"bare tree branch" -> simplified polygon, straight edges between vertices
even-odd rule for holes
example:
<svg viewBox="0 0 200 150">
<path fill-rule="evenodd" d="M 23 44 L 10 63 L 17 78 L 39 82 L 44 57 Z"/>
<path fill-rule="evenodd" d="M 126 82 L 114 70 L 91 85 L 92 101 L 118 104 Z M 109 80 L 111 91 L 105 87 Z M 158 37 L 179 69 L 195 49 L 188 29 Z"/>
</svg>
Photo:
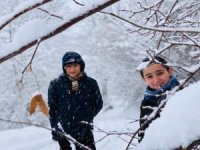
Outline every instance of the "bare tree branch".
<svg viewBox="0 0 200 150">
<path fill-rule="evenodd" d="M 60 26 L 53 31 L 41 37 L 40 40 L 42 42 L 62 32 L 73 25 L 82 20 L 86 18 L 103 9 L 119 1 L 120 0 L 110 0 L 106 2 L 105 3 L 94 8 L 89 10 L 89 11 L 86 12 L 81 15 L 74 18 Z M 35 45 L 35 43 L 36 45 L 38 40 L 36 39 L 30 42 L 26 45 L 25 45 L 20 48 L 5 56 L 0 58 L 0 63 L 1 63 L 17 55 L 22 53 L 28 49 L 29 48 Z"/>
<path fill-rule="evenodd" d="M 181 33 L 190 40 L 196 45 L 199 47 L 200 47 L 200 43 L 188 35 L 184 33 Z"/>
<path fill-rule="evenodd" d="M 188 78 L 181 84 L 177 90 L 177 91 L 183 88 L 184 86 L 195 74 L 200 71 L 200 67 L 198 67 L 195 71 L 191 72 Z"/>
<path fill-rule="evenodd" d="M 166 17 L 164 23 L 161 24 L 165 24 L 169 19 L 172 12 L 174 8 L 178 2 L 178 0 L 176 0 L 173 5 Z M 159 42 L 158 40 L 157 50 L 159 48 L 161 44 L 162 38 L 164 35 L 164 34 L 162 31 L 160 38 Z M 158 25 L 158 24 L 157 23 L 157 25 Z"/>
<path fill-rule="evenodd" d="M 81 6 L 84 6 L 84 4 L 82 4 L 75 0 L 73 0 L 75 3 Z"/>
<path fill-rule="evenodd" d="M 32 72 L 32 67 L 31 67 L 33 59 L 34 58 L 40 43 L 39 41 L 38 44 L 37 44 L 33 54 L 30 61 L 26 66 L 22 72 L 22 76 L 19 82 L 23 83 L 22 82 L 24 73 L 27 69 L 29 66 L 29 68 Z"/>
<path fill-rule="evenodd" d="M 105 134 L 103 137 L 96 141 L 96 143 L 100 142 L 101 141 L 107 137 L 111 135 L 116 135 L 120 136 L 121 135 L 125 135 L 131 137 L 132 137 L 133 134 L 129 132 L 125 132 L 113 131 L 105 131 L 102 129 L 96 126 L 92 123 L 88 123 L 88 122 L 83 121 L 80 123 L 86 124 L 92 126 L 98 130 L 95 132 L 100 132 Z"/>
<path fill-rule="evenodd" d="M 165 22 L 167 22 L 170 17 L 170 15 L 177 4 L 179 0 L 176 0 L 170 10 L 167 16 L 166 17 Z"/>
<path fill-rule="evenodd" d="M 27 68 L 31 74 L 32 73 L 33 76 L 35 80 L 38 90 L 39 92 L 40 90 L 40 84 L 38 80 L 37 81 L 37 77 L 35 73 L 33 72 L 32 67 L 32 62 L 34 58 L 40 44 L 40 41 L 38 41 L 38 42 L 32 56 L 28 64 L 27 64 L 22 72 L 22 75 L 20 80 L 19 81 L 20 84 L 24 87 L 25 87 L 23 80 L 24 74 L 26 70 L 27 72 Z"/>
<path fill-rule="evenodd" d="M 164 27 L 151 27 L 139 24 L 135 22 L 130 21 L 113 13 L 106 12 L 102 12 L 102 13 L 110 15 L 126 22 L 139 28 L 146 30 L 148 30 L 156 32 L 181 32 L 185 33 L 183 32 L 190 33 L 200 33 L 200 28 L 180 28 Z"/>
<path fill-rule="evenodd" d="M 61 19 L 63 19 L 63 17 L 49 13 L 48 11 L 40 8 L 37 8 L 40 10 L 50 15 L 51 16 Z"/>
</svg>

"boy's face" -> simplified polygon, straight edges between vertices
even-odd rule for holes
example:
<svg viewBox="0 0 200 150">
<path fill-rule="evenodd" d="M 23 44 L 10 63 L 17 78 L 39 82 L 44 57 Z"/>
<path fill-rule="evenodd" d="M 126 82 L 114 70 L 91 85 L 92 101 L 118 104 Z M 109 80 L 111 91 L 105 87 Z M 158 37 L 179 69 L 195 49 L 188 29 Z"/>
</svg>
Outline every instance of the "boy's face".
<svg viewBox="0 0 200 150">
<path fill-rule="evenodd" d="M 155 90 L 156 90 L 163 86 L 169 81 L 170 77 L 173 73 L 173 69 L 171 67 L 168 71 L 162 64 L 150 64 L 149 66 L 144 69 L 143 68 L 143 72 L 144 78 L 143 76 L 144 81 L 148 84 L 149 87 Z"/>
<path fill-rule="evenodd" d="M 67 64 L 65 67 L 65 70 L 67 74 L 71 77 L 74 77 L 78 75 L 81 71 L 81 65 L 77 63 L 69 63 L 71 64 Z"/>
</svg>

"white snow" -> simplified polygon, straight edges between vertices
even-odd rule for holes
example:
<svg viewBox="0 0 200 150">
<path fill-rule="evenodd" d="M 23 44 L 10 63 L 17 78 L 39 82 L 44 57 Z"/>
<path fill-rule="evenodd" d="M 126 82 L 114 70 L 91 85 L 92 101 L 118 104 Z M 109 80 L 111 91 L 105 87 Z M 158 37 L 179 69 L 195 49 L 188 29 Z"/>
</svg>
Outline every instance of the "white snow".
<svg viewBox="0 0 200 150">
<path fill-rule="evenodd" d="M 27 8 L 33 6 L 38 3 L 40 3 L 45 0 L 28 0 L 30 1 L 26 1 L 17 6 L 13 12 L 9 14 L 5 15 L 0 18 L 0 26 L 1 26 L 6 22 L 12 18 L 17 14 L 23 11 Z"/>
<path fill-rule="evenodd" d="M 59 146 L 58 146 L 57 142 L 53 141 L 51 137 L 51 132 L 45 129 L 37 127 L 32 126 L 20 129 L 16 129 L 5 131 L 0 132 L 0 145 L 1 149 L 8 150 L 27 150 L 25 149 L 34 150 L 59 150 Z M 119 111 L 112 112 L 108 111 L 108 112 L 104 114 L 100 114 L 96 119 L 95 122 L 95 126 L 96 126 L 101 129 L 108 133 L 112 131 L 125 132 L 133 132 L 133 127 L 137 125 L 136 124 L 134 125 L 129 122 L 131 121 L 127 119 L 127 116 L 130 116 L 130 114 L 120 114 Z M 111 135 L 101 140 L 106 134 L 102 132 L 99 132 L 97 128 L 94 127 L 94 131 L 95 141 L 100 141 L 96 143 L 96 145 L 97 149 L 102 150 L 121 149 L 125 149 L 125 148 L 127 144 L 123 139 L 129 140 L 128 139 L 129 136 L 122 135 L 120 136 L 116 134 L 117 135 Z"/>
<path fill-rule="evenodd" d="M 200 120 L 198 116 L 200 115 L 200 110 L 199 112 L 200 104 L 200 100 L 199 102 L 200 94 L 199 90 L 200 88 L 200 82 L 193 84 L 186 88 L 178 92 L 173 96 L 169 99 L 164 109 L 161 113 L 161 117 L 157 119 L 150 124 L 150 127 L 146 130 L 144 139 L 143 140 L 138 146 L 136 149 L 141 150 L 153 150 L 157 149 L 162 150 L 167 150 L 172 149 L 181 145 L 186 146 L 188 146 L 192 141 L 197 140 L 200 136 Z"/>
<path fill-rule="evenodd" d="M 196 82 L 198 83 L 193 84 L 178 92 L 173 96 L 169 99 L 165 107 L 161 113 L 161 117 L 155 120 L 146 131 L 143 141 L 139 145 L 135 140 L 134 142 L 135 146 L 132 149 L 141 150 L 168 150 L 177 147 L 181 145 L 186 146 L 192 142 L 200 137 L 200 118 L 199 120 L 200 113 L 199 109 L 200 107 L 200 103 L 199 99 L 200 95 L 199 88 L 200 90 L 200 82 Z M 27 149 L 32 150 L 55 150 L 59 149 L 57 143 L 51 140 L 51 135 L 49 131 L 44 129 L 31 126 L 33 127 L 29 127 L 21 129 L 11 130 L 0 132 L 0 145 L 2 149 L 7 150 L 23 150 Z M 101 113 L 96 119 L 94 125 L 106 132 L 109 133 L 112 131 L 117 131 L 118 133 L 125 132 L 133 133 L 138 127 L 136 123 L 131 125 L 128 119 L 132 114 L 128 114 L 118 113 L 121 112 L 116 110 L 114 111 L 109 111 L 105 113 Z M 126 135 L 118 136 L 120 135 L 109 135 L 109 136 L 97 143 L 96 142 L 97 149 L 110 150 L 112 149 L 121 150 L 125 149 L 127 145 L 127 141 L 129 141 L 130 137 Z M 97 141 L 106 135 L 105 133 L 101 132 L 96 132 L 97 130 L 95 127 L 94 130 L 95 140 Z"/>
<path fill-rule="evenodd" d="M 150 61 L 145 61 L 147 62 L 143 62 L 138 65 L 136 69 L 139 71 L 145 68 L 149 65 Z"/>
<path fill-rule="evenodd" d="M 144 150 L 156 150 L 154 149 L 166 150 L 183 145 L 187 145 L 200 136 L 200 119 L 198 119 L 200 112 L 199 110 L 200 106 L 200 91 L 200 81 L 182 90 L 171 97 L 161 114 L 161 117 L 154 121 L 146 131 L 143 141 L 139 144 L 135 141 L 133 141 L 133 149 Z M 86 1 L 82 0 L 78 1 L 86 6 L 85 7 L 77 5 L 72 0 L 68 3 L 72 9 L 69 10 L 69 15 L 63 20 L 52 25 L 40 20 L 33 20 L 23 25 L 17 30 L 12 43 L 6 44 L 1 43 L 0 58 L 13 52 L 20 47 L 25 45 L 35 39 L 39 40 L 41 36 L 46 35 L 72 18 L 80 15 L 94 7 L 99 5 L 109 0 L 91 0 Z M 26 128 L 3 131 L 0 132 L 0 149 L 7 150 L 59 150 L 58 144 L 51 140 L 51 135 L 49 131 L 38 127 L 31 126 Z M 138 113 L 134 110 L 123 110 L 125 102 L 120 97 L 113 94 L 109 97 L 112 102 L 116 101 L 115 105 L 120 105 L 120 106 L 110 110 L 102 112 L 95 118 L 94 125 L 109 133 L 112 131 L 133 133 L 138 127 L 138 123 L 129 123 L 131 122 L 130 118 L 138 119 Z M 48 81 L 60 73 L 58 68 L 60 66 L 60 59 L 63 52 L 70 49 L 77 49 L 83 44 L 76 40 L 72 41 L 68 41 L 68 39 L 63 39 L 62 43 L 55 40 L 47 46 L 41 47 L 41 50 L 47 55 L 39 55 L 36 61 L 42 61 L 46 63 L 37 63 L 42 67 L 34 72 L 42 74 L 43 79 L 48 77 Z M 10 117 L 11 114 L 18 113 L 16 110 L 22 110 L 23 104 L 19 99 L 15 99 L 14 94 L 17 90 L 10 94 L 9 97 L 2 95 L 12 88 L 16 81 L 12 80 L 4 81 L 0 81 L 4 84 L 1 87 L 1 98 L 5 108 L 6 116 Z M 97 143 L 96 144 L 98 150 L 124 150 L 126 147 L 131 137 L 126 135 L 119 135 L 110 135 Z M 125 72 L 130 72 L 125 68 L 117 71 L 111 70 L 108 74 L 112 72 L 105 84 L 107 84 L 111 87 L 108 91 L 109 94 L 119 89 L 117 94 L 123 95 L 123 92 L 121 86 L 125 79 L 120 76 Z M 83 56 L 88 61 L 86 70 L 92 74 L 101 76 L 102 70 L 110 65 L 114 69 L 118 64 L 107 63 L 100 69 L 96 69 L 100 66 L 100 62 L 93 57 L 88 56 L 82 51 L 78 50 Z M 82 42 L 86 43 L 85 47 L 81 47 L 80 49 L 86 49 L 90 50 L 90 55 L 95 55 L 93 49 L 94 45 L 91 45 L 90 38 L 84 36 L 84 38 L 78 35 L 85 30 L 75 29 L 70 34 L 70 38 L 74 39 L 75 35 L 79 36 L 78 38 L 82 38 Z M 20 10 L 42 0 L 29 0 L 21 5 L 11 14 L 5 17 L 0 18 L 0 24 L 2 24 Z M 20 75 L 13 71 L 15 67 L 14 64 L 12 67 L 2 66 L 1 71 L 1 77 L 5 76 L 9 79 L 12 79 L 14 75 L 18 75 L 17 80 L 21 74 Z M 8 106 L 12 103 L 7 103 L 6 100 L 14 101 L 12 104 L 21 103 L 20 108 L 7 110 L 5 106 Z M 96 142 L 107 134 L 97 131 L 96 127 L 94 132 L 95 138 Z M 182 31 L 199 32 L 199 28 L 184 28 L 177 31 Z M 171 31 L 171 28 L 160 28 L 159 30 Z M 133 74 L 128 74 L 132 77 L 128 80 L 135 80 Z M 157 30 L 150 27 L 145 27 L 150 29 Z M 195 70 L 199 65 L 194 68 L 189 69 Z M 113 44 L 121 43 L 121 39 L 120 42 L 112 43 Z M 120 82 L 116 82 L 116 80 L 123 80 Z M 144 63 L 139 69 L 145 66 Z M 129 69 L 132 67 L 128 63 Z M 102 45 L 102 42 L 96 44 Z M 102 58 L 101 61 L 107 60 Z M 6 65 L 11 66 L 8 62 Z M 130 109 L 135 107 L 129 106 Z M 116 109 L 121 107 L 122 110 Z M 127 83 L 132 81 L 124 81 Z M 111 51 L 107 50 L 108 54 Z M 106 34 L 105 29 L 103 33 Z M 45 81 L 44 81 L 47 86 L 46 79 Z M 133 97 L 136 99 L 135 94 Z M 92 32 L 87 34 L 93 34 Z M 54 51 L 53 49 L 58 49 Z M 23 115 L 19 113 L 18 115 Z"/>
<path fill-rule="evenodd" d="M 7 55 L 22 47 L 22 46 L 32 42 L 33 41 L 37 39 L 39 41 L 41 37 L 52 31 L 55 27 L 54 25 L 50 25 L 46 23 L 42 20 L 38 19 L 35 19 L 23 25 L 19 28 L 18 29 L 13 38 L 13 42 L 11 43 L 6 43 L 1 45 L 2 51 L 1 49 L 0 57 L 6 56 Z"/>
<path fill-rule="evenodd" d="M 32 42 L 36 40 L 40 40 L 41 37 L 47 35 L 52 32 L 66 23 L 71 21 L 71 19 L 75 18 L 82 15 L 104 3 L 108 1 L 109 0 L 95 0 L 95 2 L 91 0 L 88 0 L 85 6 L 84 7 L 76 4 L 74 1 L 68 1 L 67 4 L 71 8 L 63 21 L 50 25 L 46 23 L 43 21 L 36 19 L 37 20 L 33 20 L 22 26 L 21 26 L 15 34 L 14 36 L 14 40 L 11 43 L 7 44 L 2 44 L 0 45 L 1 49 L 0 54 L 0 58 L 4 57 L 10 54 L 11 54 L 27 44 Z M 5 18 L 0 19 L 0 23 L 2 24 L 10 18 L 16 13 L 23 8 L 25 8 L 31 5 L 33 1 L 30 1 L 30 4 L 28 3 L 25 5 L 20 6 L 20 9 L 13 14 Z M 32 29 L 32 30 L 29 29 L 33 28 Z"/>
</svg>

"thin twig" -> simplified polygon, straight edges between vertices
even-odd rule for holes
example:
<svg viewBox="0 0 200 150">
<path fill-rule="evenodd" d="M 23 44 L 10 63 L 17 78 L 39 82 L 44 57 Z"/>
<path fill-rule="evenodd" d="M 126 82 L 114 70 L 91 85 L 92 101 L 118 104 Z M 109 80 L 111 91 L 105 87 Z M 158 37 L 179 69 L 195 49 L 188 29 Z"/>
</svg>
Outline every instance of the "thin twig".
<svg viewBox="0 0 200 150">
<path fill-rule="evenodd" d="M 31 72 L 32 70 L 32 66 L 31 68 L 32 62 L 33 60 L 37 51 L 40 44 L 40 40 L 37 44 L 33 54 L 29 62 L 26 66 L 22 72 L 22 76 L 20 80 L 21 83 L 23 79 L 23 76 L 28 67 L 30 67 Z"/>
<path fill-rule="evenodd" d="M 73 0 L 75 3 L 81 6 L 85 6 L 86 5 L 79 3 L 81 2 L 77 2 L 76 0 Z"/>
<path fill-rule="evenodd" d="M 45 10 L 41 8 L 37 8 L 40 10 L 50 15 L 51 16 L 61 19 L 63 19 L 63 17 L 56 15 L 52 14 L 46 10 Z"/>
</svg>

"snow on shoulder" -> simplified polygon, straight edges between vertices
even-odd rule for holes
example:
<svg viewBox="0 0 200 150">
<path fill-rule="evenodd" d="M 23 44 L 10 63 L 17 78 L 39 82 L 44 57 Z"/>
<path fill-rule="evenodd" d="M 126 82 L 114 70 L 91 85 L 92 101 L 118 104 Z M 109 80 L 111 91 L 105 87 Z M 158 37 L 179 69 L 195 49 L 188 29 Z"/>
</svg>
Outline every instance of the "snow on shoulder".
<svg viewBox="0 0 200 150">
<path fill-rule="evenodd" d="M 161 117 L 152 122 L 149 127 L 145 132 L 145 135 L 143 140 L 142 141 L 135 149 L 142 150 L 167 150 L 176 148 L 182 145 L 184 147 L 188 146 L 191 143 L 196 140 L 200 138 L 200 118 L 199 120 L 200 112 L 199 110 L 200 106 L 200 91 L 199 93 L 200 85 L 200 80 L 196 83 L 192 84 L 189 86 L 178 92 L 169 99 L 165 107 L 161 113 Z"/>
</svg>

